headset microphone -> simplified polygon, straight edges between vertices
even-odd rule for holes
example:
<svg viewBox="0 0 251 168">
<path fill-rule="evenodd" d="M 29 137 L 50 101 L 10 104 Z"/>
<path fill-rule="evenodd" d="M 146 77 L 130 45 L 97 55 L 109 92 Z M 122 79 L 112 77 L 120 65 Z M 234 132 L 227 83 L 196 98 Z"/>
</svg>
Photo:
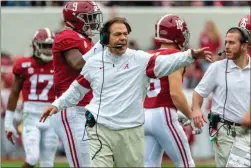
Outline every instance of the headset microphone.
<svg viewBox="0 0 251 168">
<path fill-rule="evenodd" d="M 225 49 L 224 51 L 216 53 L 218 54 L 216 55 L 222 56 L 224 56 L 222 55 L 226 53 Z"/>
<path fill-rule="evenodd" d="M 119 44 L 112 46 L 109 44 L 107 45 L 103 43 L 102 42 L 101 40 L 100 43 L 103 47 L 105 46 L 109 48 L 121 49 L 123 46 L 120 44 Z"/>
<path fill-rule="evenodd" d="M 122 45 L 118 45 L 120 44 L 112 46 L 110 45 L 105 45 L 110 48 L 121 49 L 122 47 Z"/>
</svg>

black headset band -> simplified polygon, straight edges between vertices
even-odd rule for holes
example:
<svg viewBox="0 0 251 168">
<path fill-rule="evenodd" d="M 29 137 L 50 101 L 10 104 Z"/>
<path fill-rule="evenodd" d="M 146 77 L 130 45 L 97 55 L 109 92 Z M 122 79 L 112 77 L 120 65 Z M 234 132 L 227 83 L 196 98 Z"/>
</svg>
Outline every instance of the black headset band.
<svg viewBox="0 0 251 168">
<path fill-rule="evenodd" d="M 241 36 L 241 43 L 248 43 L 249 35 L 248 31 L 246 29 L 239 27 L 232 27 L 226 32 L 228 33 L 232 30 L 238 30 L 240 32 Z"/>
</svg>

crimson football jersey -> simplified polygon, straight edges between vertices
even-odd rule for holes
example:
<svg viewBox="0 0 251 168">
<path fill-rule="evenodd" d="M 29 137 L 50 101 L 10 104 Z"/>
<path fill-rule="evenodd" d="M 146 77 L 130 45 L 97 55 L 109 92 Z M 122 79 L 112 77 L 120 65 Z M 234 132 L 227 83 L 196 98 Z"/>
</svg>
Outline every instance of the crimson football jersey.
<svg viewBox="0 0 251 168">
<path fill-rule="evenodd" d="M 23 100 L 24 102 L 28 101 L 41 102 L 53 102 L 55 99 L 55 94 L 53 86 L 53 65 L 52 61 L 48 63 L 44 64 L 42 64 L 38 63 L 34 57 L 19 57 L 21 58 L 17 58 L 13 66 L 13 74 L 17 75 L 22 77 L 24 81 L 23 83 L 22 92 Z"/>
<path fill-rule="evenodd" d="M 66 59 L 63 54 L 66 51 L 72 49 L 79 49 L 80 53 L 83 55 L 89 51 L 92 47 L 94 45 L 92 41 L 87 37 L 85 37 L 76 32 L 72 30 L 63 30 L 57 34 L 54 40 L 53 46 L 52 49 L 53 54 L 54 76 L 54 82 L 56 94 L 58 97 L 62 95 L 68 88 L 71 84 L 78 76 L 80 74 L 81 70 L 76 70 L 70 67 L 67 63 Z M 84 106 L 88 104 L 92 98 L 92 91 L 89 91 L 79 103 L 78 105 L 80 106 Z"/>
<path fill-rule="evenodd" d="M 170 95 L 170 91 L 169 86 L 168 76 L 166 76 L 159 79 L 150 79 L 150 85 L 148 88 L 146 97 L 144 103 L 144 108 L 148 108 L 167 107 L 174 108 L 176 109 L 175 105 L 174 105 Z M 175 53 L 180 51 L 176 49 L 160 49 L 156 50 L 152 50 L 148 52 L 154 56 L 157 55 L 167 55 Z"/>
</svg>

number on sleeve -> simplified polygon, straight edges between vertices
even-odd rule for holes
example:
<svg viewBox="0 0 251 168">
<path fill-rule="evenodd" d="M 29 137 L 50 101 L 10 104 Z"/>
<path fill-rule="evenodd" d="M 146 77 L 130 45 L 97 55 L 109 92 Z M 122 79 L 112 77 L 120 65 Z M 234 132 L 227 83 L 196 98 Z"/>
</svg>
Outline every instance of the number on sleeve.
<svg viewBox="0 0 251 168">
<path fill-rule="evenodd" d="M 158 79 L 150 79 L 150 86 L 148 88 L 147 95 L 149 98 L 156 97 L 158 97 L 156 96 L 160 93 L 161 87 L 160 80 Z"/>
<path fill-rule="evenodd" d="M 28 99 L 31 100 L 48 100 L 48 93 L 51 88 L 53 84 L 53 76 L 51 75 L 39 75 L 35 74 L 30 77 L 31 86 L 30 90 L 30 94 L 28 95 Z M 36 93 L 37 89 L 37 83 L 40 82 L 45 82 L 43 81 L 48 81 L 48 83 L 45 88 L 44 88 L 40 94 L 38 94 Z"/>
</svg>

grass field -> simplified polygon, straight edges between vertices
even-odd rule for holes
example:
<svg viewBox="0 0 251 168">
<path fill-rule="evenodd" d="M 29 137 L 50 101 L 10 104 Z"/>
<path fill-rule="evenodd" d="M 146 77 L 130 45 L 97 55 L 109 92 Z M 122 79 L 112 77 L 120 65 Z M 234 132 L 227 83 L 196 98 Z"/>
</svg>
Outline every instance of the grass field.
<svg viewBox="0 0 251 168">
<path fill-rule="evenodd" d="M 1 168 L 14 167 L 21 167 L 21 166 L 23 162 L 21 161 L 5 161 L 1 162 Z M 214 162 L 205 162 L 203 163 L 196 163 L 196 167 L 215 167 Z M 55 162 L 55 163 L 54 167 L 57 168 L 68 168 L 69 166 L 67 162 Z M 174 167 L 174 165 L 169 161 L 165 161 L 167 162 L 163 162 L 162 167 Z M 35 166 L 38 167 L 40 166 Z"/>
</svg>

